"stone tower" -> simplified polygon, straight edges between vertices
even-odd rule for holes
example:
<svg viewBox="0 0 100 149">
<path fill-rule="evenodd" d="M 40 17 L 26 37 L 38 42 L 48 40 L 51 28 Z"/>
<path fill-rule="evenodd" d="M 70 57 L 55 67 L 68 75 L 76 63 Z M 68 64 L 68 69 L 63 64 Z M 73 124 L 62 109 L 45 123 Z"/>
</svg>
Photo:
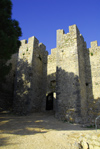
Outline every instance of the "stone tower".
<svg viewBox="0 0 100 149">
<path fill-rule="evenodd" d="M 58 30 L 57 33 L 57 82 L 56 93 L 57 107 L 56 116 L 62 118 L 60 119 L 65 119 L 73 122 L 74 121 L 79 122 L 82 115 L 83 119 L 87 114 L 87 103 L 86 105 L 87 99 L 86 95 L 85 76 L 85 70 L 84 55 L 84 51 L 86 48 L 86 43 L 85 43 L 83 38 L 82 35 L 80 35 L 79 31 L 76 25 L 74 25 L 69 27 L 69 33 L 66 34 L 65 35 L 63 30 Z"/>
<path fill-rule="evenodd" d="M 36 111 L 40 111 L 41 109 L 45 109 L 46 84 L 47 70 L 47 57 L 48 53 L 45 49 L 47 48 L 41 43 L 39 45 L 39 41 L 34 37 L 32 37 L 30 38 L 29 39 L 27 44 L 26 40 L 24 40 L 21 41 L 21 46 L 19 50 L 18 61 L 16 75 L 15 87 L 14 100 L 14 112 L 22 115 L 31 112 Z"/>
<path fill-rule="evenodd" d="M 15 83 L 14 102 L 13 106 L 15 113 L 22 114 L 28 114 L 29 112 L 40 111 L 44 111 L 53 110 L 56 117 L 62 120 L 68 120 L 66 121 L 81 123 L 94 122 L 94 120 L 100 113 L 100 74 L 100 48 L 97 44 L 97 41 L 91 42 L 91 48 L 87 48 L 83 37 L 80 33 L 76 25 L 71 25 L 73 26 L 69 26 L 69 33 L 65 34 L 63 30 L 57 30 L 57 45 L 55 49 L 51 49 L 51 54 L 49 56 L 45 46 L 41 43 L 34 37 L 29 38 L 28 44 L 25 39 L 21 41 L 21 46 L 19 50 L 18 61 L 17 66 Z"/>
<path fill-rule="evenodd" d="M 98 45 L 97 47 L 97 41 L 91 42 L 91 48 L 88 49 L 86 46 L 86 42 L 85 42 L 83 37 L 80 33 L 76 25 L 71 25 L 73 26 L 69 26 L 69 33 L 65 34 L 63 30 L 57 30 L 57 47 L 51 50 L 51 55 L 48 55 L 47 72 L 47 96 L 49 96 L 53 94 L 50 93 L 56 93 L 56 96 L 53 95 L 53 106 L 52 105 L 56 117 L 62 120 L 66 120 L 72 122 L 83 122 L 81 123 L 93 122 L 95 118 L 99 115 L 100 111 L 99 104 L 100 106 L 100 94 L 99 92 L 100 88 L 100 84 L 99 80 L 100 80 L 99 74 L 100 68 L 99 62 L 100 48 Z"/>
</svg>

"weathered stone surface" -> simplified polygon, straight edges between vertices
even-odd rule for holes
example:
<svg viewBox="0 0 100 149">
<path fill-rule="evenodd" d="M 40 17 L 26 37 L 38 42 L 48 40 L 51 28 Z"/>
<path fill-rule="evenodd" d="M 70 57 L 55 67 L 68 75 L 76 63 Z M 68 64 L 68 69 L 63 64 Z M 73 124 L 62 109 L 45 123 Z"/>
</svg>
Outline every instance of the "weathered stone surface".
<svg viewBox="0 0 100 149">
<path fill-rule="evenodd" d="M 39 45 L 39 41 L 34 37 L 30 37 L 28 42 L 27 44 L 25 40 L 22 41 L 22 44 L 19 50 L 18 62 L 17 67 L 16 78 L 16 82 L 14 98 L 14 111 L 15 113 L 23 115 L 23 114 L 27 114 L 30 112 L 36 111 L 40 111 L 45 106 L 46 90 L 46 79 L 47 75 L 46 71 L 47 67 L 47 51 L 45 50 L 46 48 L 41 42 Z"/>
<path fill-rule="evenodd" d="M 18 55 L 18 59 L 16 73 L 16 78 L 14 83 L 15 65 L 12 69 L 12 73 L 10 73 L 11 76 L 8 82 L 12 82 L 10 86 L 13 90 L 13 83 L 15 87 L 13 106 L 14 111 L 19 114 L 28 114 L 29 112 L 40 111 L 44 111 L 48 109 L 54 110 L 55 116 L 61 120 L 68 121 L 72 123 L 76 122 L 77 123 L 84 123 L 89 125 L 92 124 L 92 127 L 95 123 L 95 119 L 100 113 L 100 46 L 97 45 L 97 41 L 91 42 L 91 48 L 87 48 L 83 37 L 80 33 L 76 25 L 71 25 L 73 26 L 69 26 L 69 33 L 65 34 L 63 30 L 57 30 L 57 47 L 51 50 L 51 54 L 49 56 L 45 46 L 37 40 L 34 36 L 28 39 L 28 44 L 26 40 L 22 40 Z M 98 120 L 98 129 L 100 124 Z M 48 108 L 48 106 L 52 106 Z"/>
<path fill-rule="evenodd" d="M 10 110 L 12 109 L 13 101 L 14 84 L 15 70 L 16 70 L 18 55 L 17 53 L 16 53 L 12 55 L 10 60 L 8 60 L 6 64 L 7 66 L 11 65 L 11 68 L 9 73 L 5 78 L 5 80 L 1 81 L 0 84 L 0 111 L 5 110 Z M 2 73 L 1 71 L 0 73 Z"/>
<path fill-rule="evenodd" d="M 100 66 L 99 58 L 100 56 L 100 47 L 98 47 L 97 42 L 98 41 L 91 42 L 91 48 L 87 50 L 86 43 L 83 37 L 80 33 L 76 25 L 71 25 L 73 26 L 69 26 L 69 33 L 65 34 L 63 30 L 57 30 L 57 47 L 54 49 L 52 49 L 51 55 L 48 56 L 48 61 L 47 74 L 48 80 L 47 84 L 48 88 L 47 87 L 47 92 L 55 92 L 56 90 L 56 100 L 54 100 L 54 104 L 55 116 L 60 119 L 78 123 L 89 123 L 93 124 L 95 123 L 95 119 L 99 114 L 100 116 L 99 110 L 100 112 L 100 101 L 99 97 L 100 93 L 99 91 L 100 89 L 99 82 L 100 74 L 99 76 Z M 52 80 L 56 80 L 56 87 L 54 86 L 50 86 L 51 79 Z"/>
</svg>

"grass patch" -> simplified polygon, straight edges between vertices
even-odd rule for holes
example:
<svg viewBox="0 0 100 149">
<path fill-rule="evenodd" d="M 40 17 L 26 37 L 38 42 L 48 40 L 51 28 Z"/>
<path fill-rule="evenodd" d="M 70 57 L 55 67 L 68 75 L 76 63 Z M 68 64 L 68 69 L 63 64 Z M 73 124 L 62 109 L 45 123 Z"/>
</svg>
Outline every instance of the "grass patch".
<svg viewBox="0 0 100 149">
<path fill-rule="evenodd" d="M 93 56 L 93 53 L 91 51 L 91 56 Z"/>
</svg>

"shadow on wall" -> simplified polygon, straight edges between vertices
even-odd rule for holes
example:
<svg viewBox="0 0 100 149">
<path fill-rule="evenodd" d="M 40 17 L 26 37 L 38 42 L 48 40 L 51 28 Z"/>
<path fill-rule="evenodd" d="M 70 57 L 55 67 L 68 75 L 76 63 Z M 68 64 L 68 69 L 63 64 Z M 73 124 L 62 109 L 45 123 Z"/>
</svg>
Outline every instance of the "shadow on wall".
<svg viewBox="0 0 100 149">
<path fill-rule="evenodd" d="M 67 72 L 64 70 L 60 68 L 57 68 L 57 75 L 56 73 L 52 73 L 52 74 L 47 76 L 48 83 L 47 86 L 47 90 L 49 94 L 48 93 L 47 100 L 49 97 L 49 95 L 54 94 L 52 93 L 56 92 L 56 98 L 52 98 L 53 100 L 53 110 L 55 111 L 56 117 L 62 120 L 66 120 L 68 121 L 75 122 L 75 117 L 81 117 L 81 103 L 80 92 L 80 88 L 79 77 L 72 72 Z M 52 105 L 52 99 L 50 104 Z"/>
<path fill-rule="evenodd" d="M 52 105 L 57 117 L 60 119 L 69 121 L 73 122 L 76 121 L 76 122 L 80 121 L 81 113 L 81 109 L 82 105 L 81 104 L 80 85 L 80 80 L 81 76 L 79 77 L 72 72 L 67 72 L 61 68 L 57 68 L 57 73 L 51 73 L 53 74 L 47 76 L 48 83 L 47 84 L 47 92 L 51 94 L 52 93 L 56 92 L 57 97 L 54 100 Z M 33 71 L 33 67 L 26 61 L 22 60 L 21 58 L 19 62 L 18 62 L 16 78 L 14 83 L 15 87 L 13 106 L 14 112 L 20 115 L 24 115 L 29 113 L 33 111 L 32 110 L 37 108 L 37 110 L 41 109 L 42 102 L 42 98 L 41 98 L 44 91 L 42 90 L 46 87 L 43 84 L 45 81 L 42 82 L 43 78 L 41 74 L 42 74 L 42 70 L 40 74 L 39 74 L 37 70 Z M 86 98 L 87 104 L 86 106 L 87 110 L 87 120 L 92 121 L 90 120 L 95 119 L 98 114 L 100 114 L 100 107 L 99 109 L 100 102 L 100 98 L 96 99 L 93 98 L 92 84 L 91 71 L 89 55 L 89 51 L 87 54 L 85 50 L 84 54 L 85 64 L 85 80 L 84 84 L 86 85 L 86 94 L 87 100 Z M 39 58 L 38 57 L 37 66 L 39 62 L 40 64 L 41 59 Z M 36 97 L 36 100 L 33 100 L 33 97 Z M 79 67 L 81 71 L 81 69 L 81 64 Z M 45 99 L 45 104 L 46 102 L 46 97 Z M 46 108 L 46 103 L 45 105 L 45 110 Z M 81 73 L 80 71 L 80 75 L 82 74 Z M 68 67 L 70 66 L 65 66 Z M 35 80 L 35 85 L 34 83 Z"/>
<path fill-rule="evenodd" d="M 88 117 L 90 124 L 95 124 L 95 120 L 99 115 L 100 117 L 100 98 L 96 98 L 98 99 L 91 99 L 90 102 L 88 100 L 88 106 L 89 104 L 88 111 Z M 99 120 L 99 129 L 100 127 L 100 118 Z"/>
<path fill-rule="evenodd" d="M 98 98 L 98 101 L 93 98 L 92 80 L 91 75 L 91 67 L 90 62 L 89 51 L 87 50 L 88 51 L 83 51 L 84 53 L 83 52 L 84 59 L 85 59 L 83 64 L 81 63 L 79 66 L 79 76 L 76 75 L 72 72 L 67 72 L 64 70 L 60 68 L 57 68 L 57 73 L 53 73 L 47 76 L 47 90 L 48 96 L 53 93 L 56 92 L 56 99 L 54 99 L 53 104 L 53 110 L 55 111 L 56 115 L 56 117 L 63 120 L 65 119 L 68 121 L 74 122 L 79 122 L 82 120 L 80 120 L 82 109 L 80 108 L 83 108 L 84 112 L 83 110 L 84 117 L 82 121 L 86 122 L 90 122 L 95 119 L 99 112 L 99 108 L 98 105 L 100 101 Z M 81 68 L 81 67 L 84 63 L 84 73 L 81 71 L 83 68 Z M 81 60 L 81 57 L 79 57 L 79 64 Z M 84 91 L 85 94 L 84 99 L 83 96 L 82 97 Z M 81 101 L 82 99 L 83 98 L 83 101 Z M 69 65 L 68 67 L 70 67 Z M 95 100 L 95 104 L 94 102 Z M 84 109 L 83 107 L 84 105 Z"/>
<path fill-rule="evenodd" d="M 22 59 L 18 62 L 17 67 L 17 69 L 16 74 L 14 86 L 15 86 L 14 97 L 13 105 L 13 109 L 16 114 L 21 114 L 21 115 L 25 114 L 30 111 L 31 107 L 31 97 L 30 99 L 32 92 L 31 94 L 32 83 L 31 85 L 32 80 L 31 82 L 33 75 L 32 69 L 31 67 L 28 63 L 27 61 L 23 61 L 23 59 Z"/>
<path fill-rule="evenodd" d="M 56 104 L 55 106 L 56 98 L 56 73 L 52 73 L 49 75 L 47 75 L 47 85 L 46 98 L 46 110 L 51 110 L 55 111 L 55 108 Z"/>
<path fill-rule="evenodd" d="M 12 110 L 13 102 L 14 85 L 15 71 L 17 63 L 17 59 L 18 57 L 17 53 L 16 53 L 12 55 L 11 59 L 6 62 L 8 63 L 6 63 L 3 71 L 6 72 L 6 76 L 2 79 L 1 80 L 0 85 L 0 111 L 7 110 Z M 1 79 L 2 78 L 2 75 L 5 73 L 1 72 Z M 10 69 L 9 67 L 10 65 Z M 7 74 L 8 73 L 10 74 Z"/>
<path fill-rule="evenodd" d="M 79 120 L 80 122 L 81 112 L 81 103 L 80 90 L 80 86 L 79 77 L 72 72 L 65 72 L 67 71 L 60 69 L 62 68 L 57 68 L 57 72 L 56 81 L 57 82 L 56 87 L 56 116 L 57 117 L 62 120 L 66 120 L 71 122 L 75 122 Z"/>
<path fill-rule="evenodd" d="M 21 52 L 21 56 L 19 56 L 19 58 L 17 66 L 16 76 L 15 83 L 14 101 L 13 108 L 15 113 L 21 115 L 25 115 L 31 112 L 38 111 L 40 111 L 43 107 L 44 106 L 43 103 L 44 98 L 47 98 L 46 97 L 46 89 L 47 65 L 47 56 L 44 50 L 43 53 L 41 49 L 39 52 L 39 49 L 34 49 L 32 55 L 28 55 L 23 53 L 24 54 L 23 56 Z M 46 99 L 45 99 L 45 103 L 46 103 Z"/>
<path fill-rule="evenodd" d="M 83 110 L 83 117 L 84 115 L 83 121 L 86 122 L 93 122 L 93 124 L 95 119 L 100 113 L 100 109 L 98 105 L 100 105 L 100 99 L 94 99 L 93 92 L 93 87 L 91 70 L 90 57 L 89 53 L 89 49 L 84 49 L 84 50 L 78 53 L 79 72 L 79 76 L 76 75 L 72 72 L 68 72 L 64 70 L 60 67 L 57 67 L 56 84 L 56 102 L 57 100 L 56 107 L 56 117 L 60 118 L 61 119 L 66 119 L 73 122 L 75 119 L 75 122 L 80 122 L 80 118 L 82 111 L 80 110 Z M 71 68 L 69 67 L 71 66 L 66 66 L 65 70 L 67 67 Z M 85 98 L 83 98 L 83 96 L 85 93 Z M 63 61 L 60 62 L 58 62 L 63 64 Z M 82 52 L 84 53 L 81 53 Z"/>
<path fill-rule="evenodd" d="M 95 119 L 99 114 L 100 116 L 100 98 L 95 99 L 93 93 L 93 89 L 92 74 L 90 60 L 90 56 L 91 56 L 89 52 L 89 49 L 86 49 L 84 52 L 85 66 L 85 71 L 86 77 L 85 79 L 86 83 L 85 81 L 86 86 L 87 100 L 87 105 L 88 109 L 87 113 L 88 112 L 87 116 L 88 122 L 95 124 L 94 123 Z"/>
<path fill-rule="evenodd" d="M 56 73 L 53 73 L 47 76 L 47 94 L 52 93 L 50 92 L 55 92 L 56 90 Z"/>
</svg>

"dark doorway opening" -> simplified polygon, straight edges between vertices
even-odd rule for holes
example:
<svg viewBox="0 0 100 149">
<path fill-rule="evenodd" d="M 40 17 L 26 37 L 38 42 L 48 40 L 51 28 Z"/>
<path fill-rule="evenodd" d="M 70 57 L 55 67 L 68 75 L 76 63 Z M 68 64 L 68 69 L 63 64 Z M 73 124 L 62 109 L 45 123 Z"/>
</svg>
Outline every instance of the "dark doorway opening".
<svg viewBox="0 0 100 149">
<path fill-rule="evenodd" d="M 53 110 L 53 91 L 51 94 L 50 92 L 46 98 L 46 110 Z"/>
</svg>

